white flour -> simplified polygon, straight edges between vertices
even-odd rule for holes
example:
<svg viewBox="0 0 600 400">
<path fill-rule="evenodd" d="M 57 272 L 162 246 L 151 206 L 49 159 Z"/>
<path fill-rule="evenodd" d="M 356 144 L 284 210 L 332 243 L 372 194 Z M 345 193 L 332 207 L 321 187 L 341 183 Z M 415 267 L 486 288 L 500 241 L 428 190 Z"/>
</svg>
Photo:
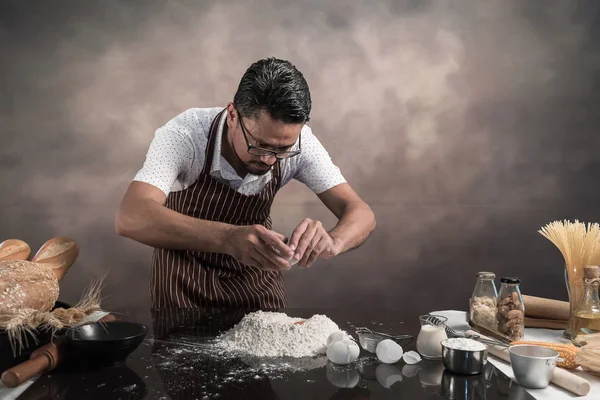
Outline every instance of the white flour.
<svg viewBox="0 0 600 400">
<path fill-rule="evenodd" d="M 471 351 L 481 351 L 486 349 L 485 345 L 472 339 L 466 338 L 452 338 L 444 341 L 444 344 L 449 348 L 458 350 Z"/>
<path fill-rule="evenodd" d="M 216 344 L 225 350 L 242 353 L 258 357 L 291 357 L 295 358 L 315 356 L 326 353 L 326 342 L 330 334 L 341 331 L 337 324 L 326 316 L 317 314 L 306 320 L 301 324 L 294 324 L 304 319 L 290 317 L 283 313 L 258 311 L 247 315 L 234 327 L 217 338 Z"/>
</svg>

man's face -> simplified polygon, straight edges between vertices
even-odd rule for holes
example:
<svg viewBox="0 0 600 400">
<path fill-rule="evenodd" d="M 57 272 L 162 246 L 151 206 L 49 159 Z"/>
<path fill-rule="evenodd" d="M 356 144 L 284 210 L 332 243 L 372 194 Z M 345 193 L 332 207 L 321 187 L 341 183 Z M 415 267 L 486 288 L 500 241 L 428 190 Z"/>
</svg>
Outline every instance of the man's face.
<svg viewBox="0 0 600 400">
<path fill-rule="evenodd" d="M 255 175 L 261 175 L 265 174 L 270 170 L 277 160 L 274 154 L 262 155 L 249 154 L 248 149 L 248 143 L 254 148 L 250 151 L 261 153 L 260 149 L 270 150 L 278 152 L 290 151 L 297 140 L 303 126 L 303 124 L 288 124 L 271 119 L 267 112 L 261 112 L 257 118 L 247 117 L 243 115 L 240 116 L 234 106 L 231 103 L 228 107 L 228 114 L 227 118 L 228 128 L 232 134 L 234 150 L 245 167 L 248 172 Z"/>
</svg>

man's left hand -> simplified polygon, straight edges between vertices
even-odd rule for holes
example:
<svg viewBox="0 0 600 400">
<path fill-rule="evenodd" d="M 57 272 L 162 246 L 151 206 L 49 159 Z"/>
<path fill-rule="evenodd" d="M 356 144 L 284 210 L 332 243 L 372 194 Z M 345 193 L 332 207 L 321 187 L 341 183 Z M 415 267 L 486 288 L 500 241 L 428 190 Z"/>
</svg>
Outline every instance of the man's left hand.
<svg viewBox="0 0 600 400">
<path fill-rule="evenodd" d="M 298 265 L 304 268 L 311 267 L 317 258 L 329 259 L 337 255 L 341 252 L 342 245 L 339 239 L 333 239 L 325 229 L 320 221 L 317 221 L 307 218 L 298 225 L 292 234 L 288 242 L 288 246 L 295 252 L 294 259 L 299 260 Z"/>
</svg>

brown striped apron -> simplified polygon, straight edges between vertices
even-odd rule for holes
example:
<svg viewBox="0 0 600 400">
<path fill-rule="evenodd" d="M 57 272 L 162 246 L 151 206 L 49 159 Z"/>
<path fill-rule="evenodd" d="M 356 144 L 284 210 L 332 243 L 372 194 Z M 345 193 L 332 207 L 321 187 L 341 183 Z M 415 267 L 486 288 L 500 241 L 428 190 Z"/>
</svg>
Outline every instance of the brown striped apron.
<svg viewBox="0 0 600 400">
<path fill-rule="evenodd" d="M 250 308 L 273 309 L 286 307 L 283 278 L 281 272 L 265 271 L 255 267 L 244 265 L 231 256 L 224 254 L 154 248 L 150 283 L 152 307 L 157 308 Z M 272 178 L 260 193 L 253 195 L 243 195 L 210 175 L 215 145 L 218 135 L 218 126 L 225 109 L 212 121 L 206 150 L 204 166 L 197 181 L 185 190 L 169 193 L 165 206 L 177 212 L 191 217 L 237 225 L 249 225 L 260 224 L 271 229 L 270 209 L 275 195 L 280 187 L 281 177 L 279 161 L 272 167 Z"/>
</svg>

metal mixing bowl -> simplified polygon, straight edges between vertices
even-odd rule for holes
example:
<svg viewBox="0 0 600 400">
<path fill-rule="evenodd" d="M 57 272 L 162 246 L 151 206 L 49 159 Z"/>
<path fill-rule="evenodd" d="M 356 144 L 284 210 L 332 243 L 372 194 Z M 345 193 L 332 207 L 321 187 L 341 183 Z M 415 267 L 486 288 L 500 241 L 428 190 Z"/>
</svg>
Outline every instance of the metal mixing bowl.
<svg viewBox="0 0 600 400">
<path fill-rule="evenodd" d="M 559 353 L 554 350 L 545 347 L 532 345 L 517 345 L 509 347 L 511 366 L 518 383 L 522 386 L 533 389 L 541 389 L 547 387 L 554 373 L 556 367 L 556 363 L 559 358 Z"/>
<path fill-rule="evenodd" d="M 446 340 L 441 342 L 442 346 L 442 359 L 444 367 L 451 372 L 458 374 L 469 375 L 473 375 L 482 373 L 487 361 L 487 347 L 483 350 L 474 351 L 472 350 L 459 350 L 450 348 L 446 346 Z"/>
</svg>

